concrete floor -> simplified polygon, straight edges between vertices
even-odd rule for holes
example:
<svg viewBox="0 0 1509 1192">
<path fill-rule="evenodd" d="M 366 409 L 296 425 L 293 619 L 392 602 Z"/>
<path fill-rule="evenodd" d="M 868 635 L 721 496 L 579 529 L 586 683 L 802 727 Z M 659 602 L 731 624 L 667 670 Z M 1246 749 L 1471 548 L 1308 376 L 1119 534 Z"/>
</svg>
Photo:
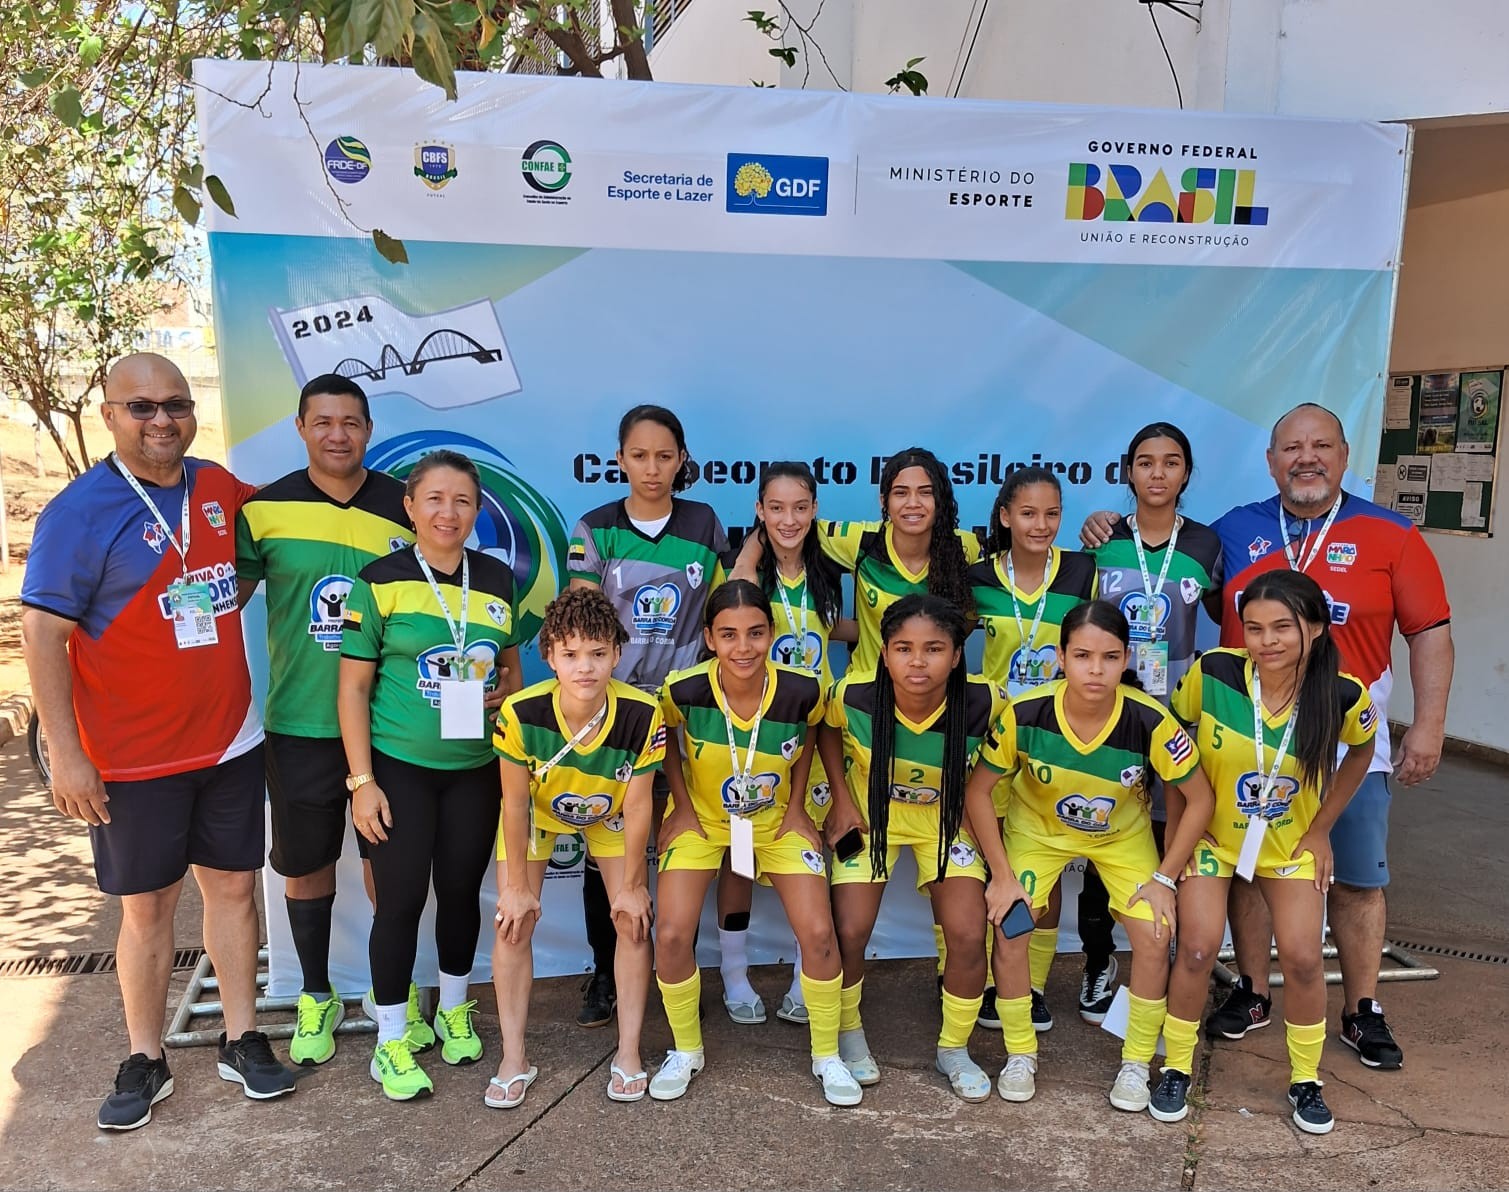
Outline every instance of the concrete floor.
<svg viewBox="0 0 1509 1192">
<path fill-rule="evenodd" d="M 124 1046 L 113 976 L 0 978 L 0 1185 L 9 1188 L 585 1188 L 637 1185 L 661 1188 L 1253 1188 L 1491 1188 L 1509 1185 L 1509 1073 L 1482 1044 L 1509 1013 L 1509 964 L 1421 956 L 1441 968 L 1440 980 L 1383 985 L 1383 1001 L 1408 1058 L 1402 1072 L 1371 1072 L 1332 1037 L 1321 1068 L 1338 1128 L 1323 1139 L 1300 1134 L 1289 1121 L 1281 1028 L 1208 1050 L 1188 1120 L 1173 1127 L 1111 1109 L 1105 1098 L 1119 1044 L 1073 1014 L 1078 966 L 1067 956 L 1056 965 L 1048 993 L 1059 1023 L 1043 1040 L 1038 1098 L 1026 1105 L 960 1103 L 931 1068 L 938 1014 L 930 961 L 876 964 L 866 982 L 866 1027 L 885 1076 L 857 1109 L 828 1108 L 807 1069 L 805 1032 L 772 1018 L 764 1027 L 734 1027 L 719 1010 L 717 973 L 706 974 L 708 1068 L 679 1103 L 611 1104 L 603 1094 L 614 1039 L 570 1025 L 579 997 L 576 980 L 538 981 L 531 1006 L 530 1057 L 542 1073 L 519 1111 L 485 1109 L 480 1095 L 496 1060 L 497 1023 L 489 988 L 476 988 L 488 1051 L 479 1065 L 454 1070 L 427 1056 L 437 1095 L 407 1106 L 387 1103 L 366 1074 L 371 1036 L 345 1037 L 335 1060 L 309 1075 L 291 1100 L 257 1104 L 217 1077 L 209 1048 L 170 1051 L 176 1090 L 141 1132 L 106 1136 L 92 1124 Z M 1501 865 L 1509 840 L 1509 773 L 1450 760 L 1430 785 L 1395 796 L 1391 935 L 1419 943 L 1504 954 L 1509 948 L 1509 879 Z M 0 891 L 0 959 L 113 948 L 116 909 L 93 889 L 85 833 L 56 815 L 31 776 L 20 741 L 0 749 L 0 845 L 12 876 Z M 977 1031 L 975 1057 L 991 1073 L 1003 1062 L 1001 1038 Z M 657 1003 L 647 1024 L 646 1059 L 670 1043 Z M 757 969 L 753 978 L 769 1003 L 778 1003 L 787 973 Z M 197 945 L 197 902 L 185 897 L 179 946 Z M 1333 1024 L 1341 997 L 1332 987 Z"/>
</svg>

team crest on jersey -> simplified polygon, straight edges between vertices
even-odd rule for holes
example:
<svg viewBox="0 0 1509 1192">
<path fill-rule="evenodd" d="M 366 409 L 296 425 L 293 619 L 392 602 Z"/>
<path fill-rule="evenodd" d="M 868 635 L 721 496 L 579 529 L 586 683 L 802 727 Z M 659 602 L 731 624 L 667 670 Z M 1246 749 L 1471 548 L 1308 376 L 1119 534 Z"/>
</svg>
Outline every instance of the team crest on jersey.
<svg viewBox="0 0 1509 1192">
<path fill-rule="evenodd" d="M 814 806 L 819 807 L 826 807 L 831 800 L 831 790 L 828 783 L 823 782 L 812 786 L 809 790 L 809 796 Z"/>
<path fill-rule="evenodd" d="M 956 841 L 949 849 L 949 861 L 957 867 L 966 868 L 972 865 L 976 858 L 976 851 L 972 846 L 961 841 Z"/>
<path fill-rule="evenodd" d="M 935 788 L 924 786 L 915 786 L 893 782 L 891 790 L 891 799 L 897 802 L 915 805 L 933 805 L 939 802 L 940 792 Z"/>
<path fill-rule="evenodd" d="M 631 618 L 637 638 L 641 640 L 662 640 L 670 637 L 675 629 L 678 611 L 682 601 L 681 590 L 673 583 L 668 582 L 660 585 L 649 584 L 640 586 L 633 595 Z"/>
<path fill-rule="evenodd" d="M 1166 625 L 1172 608 L 1172 603 L 1167 593 L 1160 591 L 1150 597 L 1143 591 L 1133 591 L 1123 596 L 1117 606 L 1128 621 L 1132 639 L 1147 641 L 1159 641 L 1167 635 Z"/>
<path fill-rule="evenodd" d="M 405 538 L 396 535 L 389 537 L 388 542 L 390 553 L 396 552 L 405 549 L 409 544 Z"/>
<path fill-rule="evenodd" d="M 1012 654 L 1008 666 L 1008 691 L 1013 697 L 1055 678 L 1059 672 L 1059 652 L 1055 645 L 1045 644 L 1035 649 L 1020 647 Z"/>
<path fill-rule="evenodd" d="M 165 531 L 154 521 L 144 522 L 142 539 L 156 554 L 161 555 L 167 538 Z"/>
<path fill-rule="evenodd" d="M 226 518 L 221 505 L 216 501 L 210 501 L 202 504 L 202 511 L 210 526 L 220 531 L 224 531 L 226 527 Z"/>
<path fill-rule="evenodd" d="M 490 618 L 501 628 L 508 629 L 510 620 L 510 615 L 508 607 L 499 601 L 489 601 L 486 606 L 486 610 Z"/>
<path fill-rule="evenodd" d="M 1356 562 L 1358 554 L 1357 546 L 1353 543 L 1335 542 L 1328 544 L 1326 550 L 1326 563 L 1333 568 L 1343 569 L 1349 567 Z"/>
<path fill-rule="evenodd" d="M 1193 605 L 1198 601 L 1203 593 L 1203 588 L 1199 581 L 1191 576 L 1180 579 L 1180 592 L 1183 602 L 1187 605 Z"/>
<path fill-rule="evenodd" d="M 772 645 L 771 659 L 780 664 L 815 672 L 820 671 L 823 655 L 823 639 L 816 631 L 807 630 L 805 648 L 799 647 L 795 633 L 785 633 L 778 637 Z"/>
<path fill-rule="evenodd" d="M 343 625 L 346 618 L 346 606 L 353 584 L 351 578 L 341 575 L 326 575 L 312 587 L 309 600 L 310 616 L 308 632 L 326 652 L 339 652 Z"/>
<path fill-rule="evenodd" d="M 449 642 L 429 648 L 418 655 L 416 661 L 418 677 L 416 687 L 436 709 L 440 706 L 440 683 L 450 681 L 490 681 L 494 676 L 499 649 L 495 642 L 485 640 L 471 643 L 464 651 L 458 651 L 453 643 Z"/>
<path fill-rule="evenodd" d="M 1186 732 L 1180 727 L 1163 746 L 1176 764 L 1181 764 L 1189 759 L 1194 753 L 1194 744 Z"/>
<path fill-rule="evenodd" d="M 781 743 L 780 750 L 783 758 L 788 761 L 792 761 L 796 757 L 800 744 L 800 739 L 795 736 Z"/>
<path fill-rule="evenodd" d="M 1142 781 L 1145 768 L 1141 765 L 1131 765 L 1122 770 L 1120 776 L 1121 785 L 1128 789 L 1135 789 Z"/>
<path fill-rule="evenodd" d="M 627 783 L 633 776 L 633 766 L 631 762 L 626 761 L 619 767 L 615 773 L 616 780 L 621 783 Z"/>
<path fill-rule="evenodd" d="M 811 849 L 802 849 L 800 858 L 813 874 L 821 876 L 825 870 L 824 859 L 822 853 Z"/>
<path fill-rule="evenodd" d="M 1249 561 L 1255 562 L 1266 554 L 1272 547 L 1273 543 L 1260 534 L 1248 545 Z"/>
<path fill-rule="evenodd" d="M 781 783 L 780 775 L 770 772 L 750 774 L 747 778 L 731 776 L 723 782 L 720 793 L 725 810 L 747 816 L 774 806 Z"/>
<path fill-rule="evenodd" d="M 1277 820 L 1288 814 L 1290 806 L 1300 788 L 1298 779 L 1285 775 L 1278 775 L 1262 815 L 1269 821 Z M 1266 776 L 1256 771 L 1243 773 L 1236 783 L 1236 799 L 1238 812 L 1249 817 L 1258 814 L 1262 789 Z"/>
<path fill-rule="evenodd" d="M 1110 819 L 1116 805 L 1116 799 L 1103 796 L 1091 798 L 1076 793 L 1059 800 L 1055 807 L 1055 813 L 1060 822 L 1071 828 L 1093 834 L 1107 833 L 1110 826 Z"/>
<path fill-rule="evenodd" d="M 586 826 L 600 822 L 608 817 L 612 806 L 612 797 L 606 794 L 577 795 L 568 793 L 556 796 L 551 800 L 550 807 L 552 813 L 559 821 L 578 827 Z"/>
<path fill-rule="evenodd" d="M 701 585 L 704 574 L 704 569 L 702 564 L 694 562 L 686 565 L 685 570 L 690 586 L 694 590 L 698 589 Z"/>
<path fill-rule="evenodd" d="M 1275 877 L 1287 877 L 1299 871 L 1301 865 L 1296 864 L 1276 867 L 1273 872 Z"/>
<path fill-rule="evenodd" d="M 603 827 L 609 831 L 616 833 L 622 833 L 624 829 L 624 818 L 622 812 L 611 815 L 601 822 Z"/>
</svg>

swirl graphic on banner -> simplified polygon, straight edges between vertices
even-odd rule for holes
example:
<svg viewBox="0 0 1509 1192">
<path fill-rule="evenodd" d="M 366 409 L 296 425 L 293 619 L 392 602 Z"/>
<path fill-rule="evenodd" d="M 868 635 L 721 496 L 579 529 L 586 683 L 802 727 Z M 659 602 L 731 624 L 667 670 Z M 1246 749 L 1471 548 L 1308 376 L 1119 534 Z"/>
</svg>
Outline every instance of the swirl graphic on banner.
<svg viewBox="0 0 1509 1192">
<path fill-rule="evenodd" d="M 567 529 L 556 505 L 516 474 L 510 459 L 478 439 L 449 431 L 427 430 L 406 433 L 370 447 L 367 456 L 367 466 L 404 480 L 420 458 L 438 449 L 456 450 L 470 458 L 478 467 L 483 487 L 481 506 L 475 531 L 479 549 L 498 557 L 510 565 L 514 578 L 522 641 L 532 641 L 538 632 L 546 606 L 562 587 L 566 561 Z"/>
</svg>

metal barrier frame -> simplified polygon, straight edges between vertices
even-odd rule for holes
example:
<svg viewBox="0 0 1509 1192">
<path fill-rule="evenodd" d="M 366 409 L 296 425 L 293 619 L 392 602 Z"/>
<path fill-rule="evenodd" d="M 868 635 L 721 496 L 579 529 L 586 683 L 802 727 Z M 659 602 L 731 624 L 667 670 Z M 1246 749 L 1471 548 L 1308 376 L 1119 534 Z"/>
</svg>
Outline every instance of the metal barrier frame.
<svg viewBox="0 0 1509 1192">
<path fill-rule="evenodd" d="M 1381 967 L 1378 976 L 1379 982 L 1431 980 L 1439 978 L 1439 970 L 1416 959 L 1398 944 L 1385 941 L 1380 957 L 1394 961 L 1398 967 Z M 1231 947 L 1224 947 L 1219 951 L 1212 975 L 1224 986 L 1234 986 L 1238 978 L 1237 972 L 1229 966 L 1235 959 L 1235 950 Z M 1277 963 L 1277 947 L 1270 948 L 1270 960 L 1273 966 L 1269 979 L 1269 987 L 1282 987 L 1285 981 Z M 1334 959 L 1339 955 L 1327 929 L 1322 954 L 1324 959 Z M 1327 985 L 1343 983 L 1341 971 L 1326 970 L 1325 981 Z"/>
</svg>

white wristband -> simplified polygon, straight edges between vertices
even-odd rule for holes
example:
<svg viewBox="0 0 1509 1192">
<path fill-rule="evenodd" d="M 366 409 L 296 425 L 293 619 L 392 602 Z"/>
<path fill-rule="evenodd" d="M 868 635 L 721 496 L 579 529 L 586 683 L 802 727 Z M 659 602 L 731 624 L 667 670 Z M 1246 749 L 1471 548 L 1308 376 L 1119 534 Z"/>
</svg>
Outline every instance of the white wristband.
<svg viewBox="0 0 1509 1192">
<path fill-rule="evenodd" d="M 1156 870 L 1152 872 L 1152 879 L 1169 889 L 1177 892 L 1177 883 L 1174 879 L 1167 876 L 1160 871 Z"/>
</svg>

